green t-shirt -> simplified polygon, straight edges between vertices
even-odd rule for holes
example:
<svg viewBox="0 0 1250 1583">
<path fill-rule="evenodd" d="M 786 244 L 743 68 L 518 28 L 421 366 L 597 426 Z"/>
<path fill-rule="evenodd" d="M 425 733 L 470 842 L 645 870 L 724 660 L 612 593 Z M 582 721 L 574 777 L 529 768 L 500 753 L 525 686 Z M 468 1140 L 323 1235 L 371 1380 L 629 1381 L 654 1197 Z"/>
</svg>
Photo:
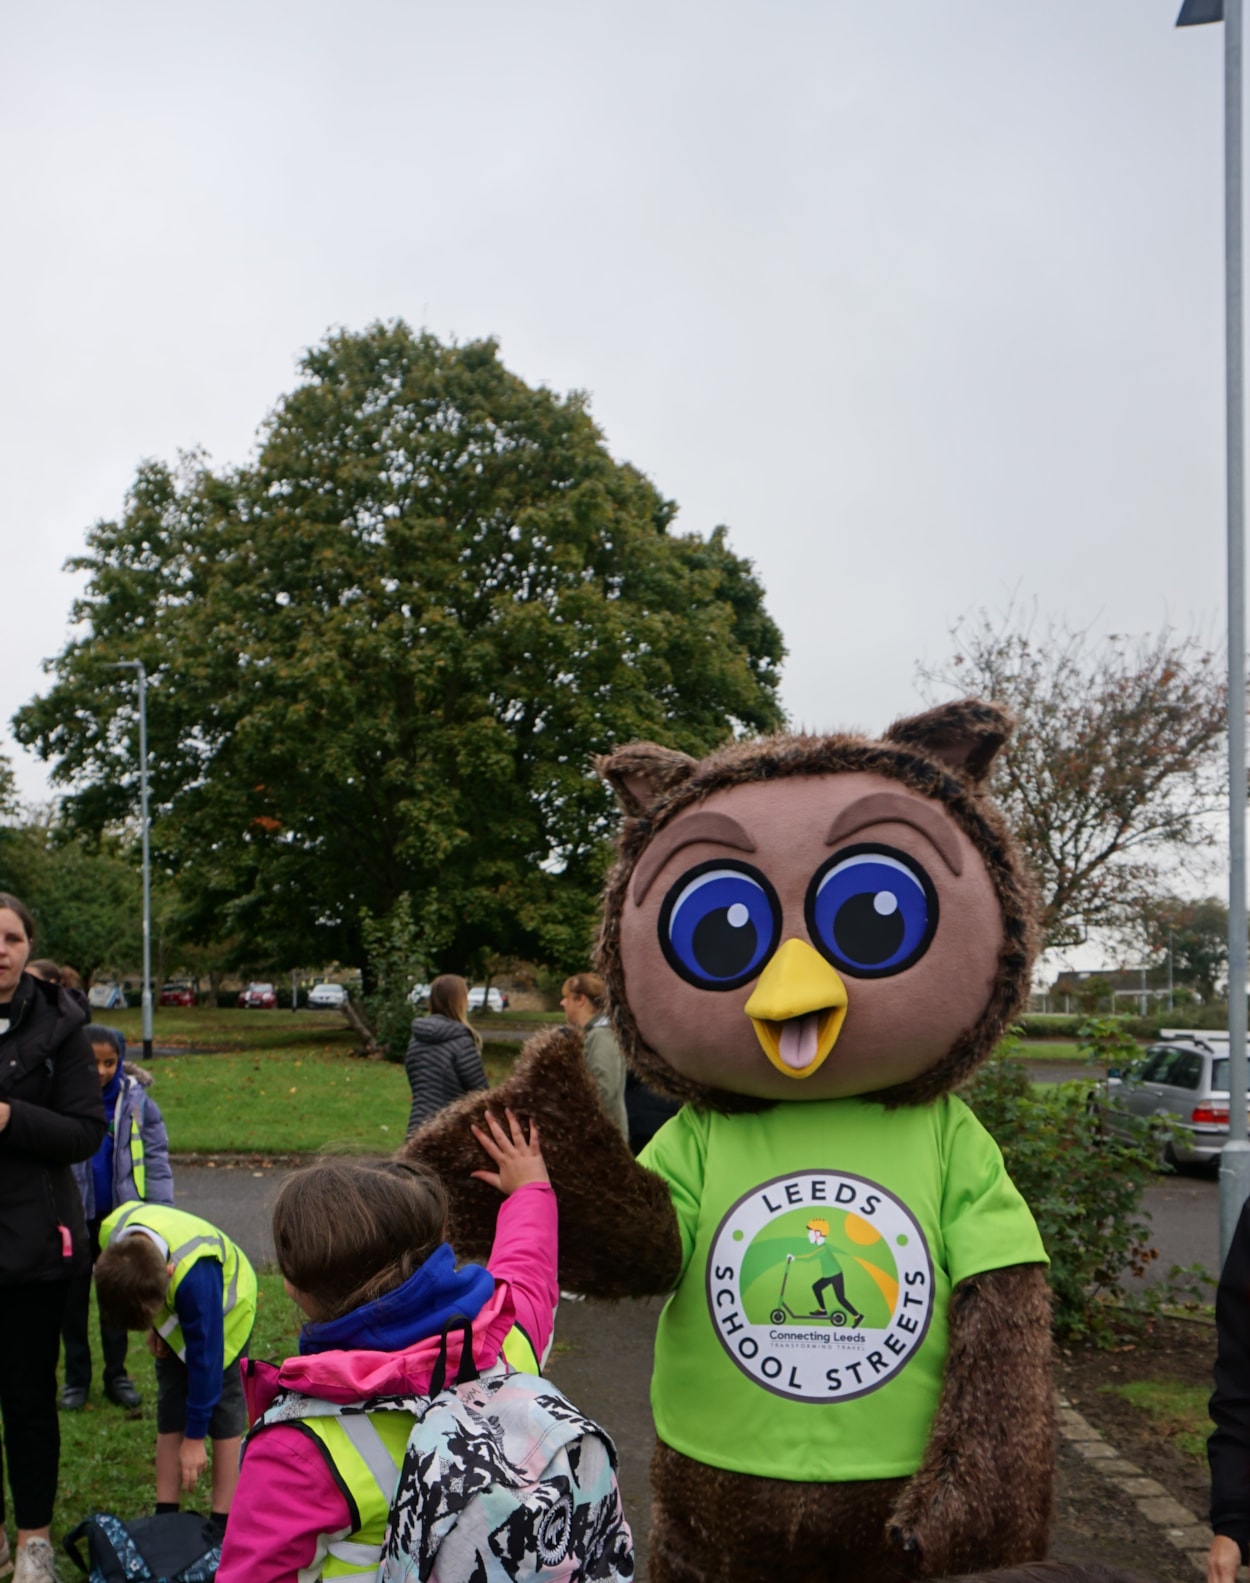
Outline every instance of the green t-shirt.
<svg viewBox="0 0 1250 1583">
<path fill-rule="evenodd" d="M 707 1464 L 760 1476 L 819 1482 L 910 1476 L 919 1466 L 940 1394 L 947 1346 L 947 1305 L 953 1285 L 984 1270 L 1047 1260 L 1032 1215 L 1008 1177 L 997 1145 L 961 1100 L 948 1096 L 930 1105 L 892 1110 L 858 1099 L 786 1103 L 759 1114 L 726 1116 L 686 1107 L 657 1133 L 639 1159 L 668 1184 L 683 1244 L 683 1271 L 659 1321 L 651 1403 L 659 1437 L 669 1446 Z M 827 1221 L 843 1273 L 846 1309 L 826 1290 L 824 1313 L 814 1304 L 808 1221 Z"/>
</svg>

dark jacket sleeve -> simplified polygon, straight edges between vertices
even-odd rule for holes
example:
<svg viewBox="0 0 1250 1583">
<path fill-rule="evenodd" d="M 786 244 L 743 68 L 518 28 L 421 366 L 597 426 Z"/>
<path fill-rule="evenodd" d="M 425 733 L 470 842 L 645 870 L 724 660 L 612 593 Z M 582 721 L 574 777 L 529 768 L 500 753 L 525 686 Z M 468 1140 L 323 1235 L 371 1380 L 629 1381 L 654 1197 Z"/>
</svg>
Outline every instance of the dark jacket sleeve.
<svg viewBox="0 0 1250 1583">
<path fill-rule="evenodd" d="M 9 1100 L 11 1110 L 8 1124 L 0 1133 L 0 1150 L 26 1155 L 52 1166 L 65 1166 L 91 1158 L 103 1140 L 107 1129 L 97 1072 L 86 1032 L 80 1028 L 62 1045 L 53 1058 L 53 1079 L 49 1105 L 34 1104 L 15 1097 Z"/>
<path fill-rule="evenodd" d="M 1216 1426 L 1207 1443 L 1212 1482 L 1211 1523 L 1214 1534 L 1230 1537 L 1240 1546 L 1244 1562 L 1250 1554 L 1250 1204 L 1241 1211 L 1219 1282 L 1216 1303 L 1217 1349 L 1214 1392 L 1210 1401 L 1210 1415 Z"/>
<path fill-rule="evenodd" d="M 488 1083 L 480 1053 L 470 1033 L 466 1038 L 457 1041 L 453 1054 L 453 1062 L 457 1077 L 465 1093 L 487 1089 Z"/>
</svg>

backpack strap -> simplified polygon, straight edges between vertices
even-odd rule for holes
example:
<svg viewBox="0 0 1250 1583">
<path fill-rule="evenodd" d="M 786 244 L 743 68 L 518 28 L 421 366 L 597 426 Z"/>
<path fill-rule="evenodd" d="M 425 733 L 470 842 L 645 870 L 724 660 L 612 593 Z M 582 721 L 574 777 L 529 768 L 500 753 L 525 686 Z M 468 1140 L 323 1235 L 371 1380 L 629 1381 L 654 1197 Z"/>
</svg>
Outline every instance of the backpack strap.
<svg viewBox="0 0 1250 1583">
<path fill-rule="evenodd" d="M 464 1315 L 456 1315 L 447 1320 L 441 1331 L 439 1350 L 430 1380 L 429 1395 L 434 1397 L 442 1393 L 446 1386 L 449 1332 L 455 1328 L 460 1329 L 462 1341 L 460 1357 L 454 1385 L 458 1386 L 473 1382 L 480 1377 L 473 1355 L 472 1340 L 472 1321 Z"/>
<path fill-rule="evenodd" d="M 92 1523 L 92 1519 L 88 1518 L 79 1523 L 74 1529 L 63 1536 L 62 1543 L 65 1552 L 85 1577 L 89 1571 L 89 1564 L 83 1561 L 77 1542 L 85 1537 Z"/>
</svg>

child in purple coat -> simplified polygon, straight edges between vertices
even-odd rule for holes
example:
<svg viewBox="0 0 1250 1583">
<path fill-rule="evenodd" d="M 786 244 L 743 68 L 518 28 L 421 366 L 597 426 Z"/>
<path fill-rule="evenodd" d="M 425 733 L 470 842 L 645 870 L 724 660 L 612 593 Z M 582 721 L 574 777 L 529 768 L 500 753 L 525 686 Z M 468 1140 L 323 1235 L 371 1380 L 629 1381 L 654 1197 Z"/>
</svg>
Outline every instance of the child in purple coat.
<svg viewBox="0 0 1250 1583">
<path fill-rule="evenodd" d="M 125 1061 L 126 1046 L 123 1035 L 116 1029 L 94 1024 L 88 1030 L 99 1076 L 109 1132 L 93 1158 L 72 1167 L 82 1198 L 90 1241 L 92 1264 L 99 1255 L 99 1225 L 118 1205 L 136 1199 L 172 1206 L 174 1198 L 167 1132 L 159 1109 L 147 1091 L 153 1080 L 148 1072 Z M 62 1332 L 65 1354 L 65 1370 L 59 1405 L 66 1411 L 84 1407 L 91 1383 L 92 1365 L 89 1336 L 91 1270 L 71 1280 Z M 104 1366 L 104 1393 L 111 1402 L 132 1411 L 141 1407 L 141 1396 L 126 1372 L 127 1332 L 109 1329 L 101 1322 L 100 1329 Z"/>
</svg>

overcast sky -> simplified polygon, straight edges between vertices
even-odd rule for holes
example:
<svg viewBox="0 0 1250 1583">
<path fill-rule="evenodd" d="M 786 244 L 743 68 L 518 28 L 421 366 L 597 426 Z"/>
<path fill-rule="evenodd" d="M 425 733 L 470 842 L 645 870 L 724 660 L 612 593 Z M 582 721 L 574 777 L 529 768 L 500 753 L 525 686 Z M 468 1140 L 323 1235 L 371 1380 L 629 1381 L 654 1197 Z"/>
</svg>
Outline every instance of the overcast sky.
<svg viewBox="0 0 1250 1583">
<path fill-rule="evenodd" d="M 1040 615 L 1132 634 L 1170 625 L 1219 638 L 1224 618 L 1221 28 L 1173 29 L 1179 0 L 773 0 L 757 3 L 442 3 L 43 3 L 0 10 L 0 292 L 4 306 L 0 436 L 4 557 L 0 735 L 27 798 L 46 796 L 45 769 L 12 745 L 7 720 L 44 683 L 39 663 L 63 646 L 75 579 L 61 570 L 94 519 L 116 515 L 139 460 L 202 445 L 219 465 L 246 459 L 261 419 L 294 380 L 297 355 L 329 330 L 399 316 L 442 337 L 498 336 L 506 363 L 529 382 L 584 389 L 615 456 L 634 462 L 680 505 L 679 528 L 728 526 L 734 549 L 752 558 L 789 647 L 783 698 L 796 725 L 878 727 L 917 704 L 916 661 L 940 661 L 961 612 L 1035 602 Z"/>
</svg>

